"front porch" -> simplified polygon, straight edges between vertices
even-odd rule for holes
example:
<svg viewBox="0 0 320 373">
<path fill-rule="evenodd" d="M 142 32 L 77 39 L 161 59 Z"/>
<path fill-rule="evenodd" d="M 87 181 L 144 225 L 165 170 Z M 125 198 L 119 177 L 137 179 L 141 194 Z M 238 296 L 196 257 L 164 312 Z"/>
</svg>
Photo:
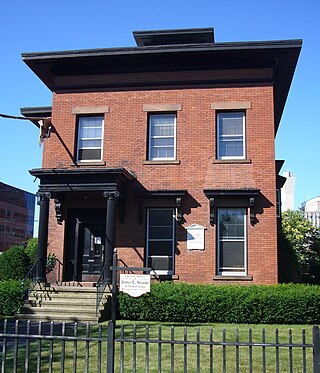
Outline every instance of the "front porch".
<svg viewBox="0 0 320 373">
<path fill-rule="evenodd" d="M 98 282 L 102 269 L 106 272 L 104 280 L 110 283 L 111 279 L 110 266 L 112 262 L 112 256 L 115 245 L 116 222 L 118 217 L 117 210 L 124 211 L 127 191 L 127 184 L 136 178 L 124 168 L 80 168 L 75 169 L 38 169 L 29 171 L 32 175 L 40 179 L 38 195 L 40 208 L 38 243 L 38 259 L 35 280 L 40 283 L 83 282 Z M 60 253 L 55 253 L 58 260 L 59 273 L 54 272 L 47 276 L 46 269 L 46 260 L 48 253 L 48 239 L 49 221 L 55 218 L 49 215 L 50 200 L 54 201 L 54 210 L 56 220 L 63 232 L 60 244 Z M 50 214 L 54 211 L 51 209 Z"/>
</svg>

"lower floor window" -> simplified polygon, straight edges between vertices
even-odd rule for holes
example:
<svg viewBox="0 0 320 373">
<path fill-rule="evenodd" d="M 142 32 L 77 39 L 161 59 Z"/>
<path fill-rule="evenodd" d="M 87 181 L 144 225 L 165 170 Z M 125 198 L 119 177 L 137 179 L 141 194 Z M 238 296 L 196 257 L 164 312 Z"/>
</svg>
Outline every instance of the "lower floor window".
<svg viewBox="0 0 320 373">
<path fill-rule="evenodd" d="M 174 235 L 175 219 L 175 210 L 171 208 L 151 208 L 147 210 L 147 239 L 146 248 L 147 266 L 152 268 L 152 272 L 158 274 L 173 274 L 174 270 L 174 247 L 175 239 Z"/>
<path fill-rule="evenodd" d="M 246 209 L 242 208 L 219 208 L 218 211 L 218 267 L 217 271 L 219 275 L 246 275 L 246 252 L 247 254 L 246 245 Z"/>
</svg>

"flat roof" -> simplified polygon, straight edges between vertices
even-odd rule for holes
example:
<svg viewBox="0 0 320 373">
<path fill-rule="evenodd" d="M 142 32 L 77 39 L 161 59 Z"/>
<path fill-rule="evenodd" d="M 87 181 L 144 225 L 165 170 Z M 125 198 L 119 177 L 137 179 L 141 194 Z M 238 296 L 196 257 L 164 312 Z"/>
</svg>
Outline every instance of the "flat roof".
<svg viewBox="0 0 320 373">
<path fill-rule="evenodd" d="M 136 42 L 137 46 L 164 45 L 181 44 L 210 43 L 214 43 L 214 31 L 212 27 L 208 28 L 204 28 L 182 29 L 160 30 L 138 31 L 133 31 L 133 35 Z"/>
</svg>

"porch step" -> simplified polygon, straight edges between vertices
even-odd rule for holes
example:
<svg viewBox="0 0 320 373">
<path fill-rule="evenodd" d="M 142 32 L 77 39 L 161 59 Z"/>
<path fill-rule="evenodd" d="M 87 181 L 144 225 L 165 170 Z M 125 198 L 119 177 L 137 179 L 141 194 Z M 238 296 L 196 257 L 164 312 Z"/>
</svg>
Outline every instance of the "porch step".
<svg viewBox="0 0 320 373">
<path fill-rule="evenodd" d="M 97 291 L 95 287 L 91 286 L 84 286 L 84 283 L 79 286 L 61 286 L 54 284 L 38 284 L 31 292 L 20 312 L 16 317 L 19 319 L 24 319 L 48 321 L 75 322 L 85 323 L 87 322 L 96 323 L 105 320 L 107 317 L 108 304 L 111 298 L 111 291 L 107 287 L 103 295 L 96 316 L 96 303 Z"/>
</svg>

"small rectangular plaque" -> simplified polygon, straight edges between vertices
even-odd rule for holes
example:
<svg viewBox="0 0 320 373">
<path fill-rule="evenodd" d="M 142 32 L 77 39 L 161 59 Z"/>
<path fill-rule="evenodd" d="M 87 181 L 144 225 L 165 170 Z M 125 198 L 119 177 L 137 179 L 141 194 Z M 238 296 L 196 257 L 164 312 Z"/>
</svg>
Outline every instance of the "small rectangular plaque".
<svg viewBox="0 0 320 373">
<path fill-rule="evenodd" d="M 138 297 L 148 292 L 150 292 L 150 288 L 151 276 L 149 275 L 124 274 L 123 274 L 120 274 L 120 291 L 122 291 L 133 297 Z"/>
<path fill-rule="evenodd" d="M 197 224 L 194 224 L 186 228 L 187 230 L 187 249 L 190 250 L 204 250 L 204 233 L 205 227 L 202 226 Z"/>
</svg>

